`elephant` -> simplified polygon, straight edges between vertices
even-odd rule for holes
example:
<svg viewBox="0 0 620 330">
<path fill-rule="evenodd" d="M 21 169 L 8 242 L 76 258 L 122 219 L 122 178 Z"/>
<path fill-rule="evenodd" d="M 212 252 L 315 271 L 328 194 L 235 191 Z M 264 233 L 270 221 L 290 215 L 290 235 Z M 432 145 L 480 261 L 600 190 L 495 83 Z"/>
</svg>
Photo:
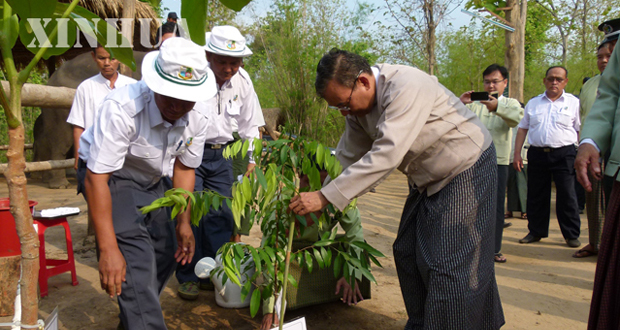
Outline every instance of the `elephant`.
<svg viewBox="0 0 620 330">
<path fill-rule="evenodd" d="M 40 116 L 36 119 L 33 130 L 34 140 L 34 161 L 61 160 L 73 158 L 73 139 L 72 126 L 66 122 L 70 109 L 52 109 L 42 108 Z M 61 65 L 48 80 L 48 86 L 59 86 L 75 88 L 83 81 L 99 73 L 98 69 L 91 56 L 91 51 L 79 55 Z M 40 173 L 42 181 L 48 184 L 49 188 L 56 189 L 69 187 L 70 185 L 66 177 L 66 170 L 52 170 Z M 133 51 L 137 66 L 137 71 L 132 73 L 132 77 L 137 80 L 141 80 L 141 63 L 146 52 Z"/>
</svg>

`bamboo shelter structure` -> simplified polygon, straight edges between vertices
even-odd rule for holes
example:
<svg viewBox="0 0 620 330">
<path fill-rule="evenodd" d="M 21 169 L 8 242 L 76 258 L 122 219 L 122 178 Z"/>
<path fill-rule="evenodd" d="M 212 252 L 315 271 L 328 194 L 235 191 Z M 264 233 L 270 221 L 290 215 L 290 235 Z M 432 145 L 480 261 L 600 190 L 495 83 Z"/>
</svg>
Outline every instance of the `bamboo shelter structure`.
<svg viewBox="0 0 620 330">
<path fill-rule="evenodd" d="M 135 6 L 134 37 L 133 40 L 134 50 L 143 51 L 148 51 L 153 49 L 143 47 L 140 42 L 141 28 L 139 19 L 150 19 L 150 40 L 151 44 L 155 44 L 155 35 L 158 28 L 161 24 L 161 19 L 155 9 L 148 3 L 136 1 Z M 103 19 L 110 18 L 121 18 L 123 10 L 123 0 L 80 0 L 79 5 L 89 10 Z M 41 65 L 46 65 L 50 76 L 55 70 L 56 64 L 73 58 L 80 54 L 90 51 L 89 45 L 83 34 L 80 34 L 80 43 L 85 47 L 77 48 L 72 48 L 60 56 L 53 56 L 49 59 L 44 61 L 40 61 Z M 15 60 L 18 66 L 25 65 L 31 61 L 34 55 L 18 39 L 13 49 Z M 66 3 L 70 3 L 70 0 L 59 0 L 59 2 Z"/>
</svg>

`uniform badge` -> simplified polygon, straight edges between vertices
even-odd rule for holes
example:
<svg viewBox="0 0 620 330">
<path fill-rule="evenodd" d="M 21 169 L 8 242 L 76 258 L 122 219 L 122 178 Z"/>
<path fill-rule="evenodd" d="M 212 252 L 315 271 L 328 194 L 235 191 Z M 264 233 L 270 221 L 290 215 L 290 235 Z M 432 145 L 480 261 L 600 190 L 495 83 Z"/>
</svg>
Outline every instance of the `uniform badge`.
<svg viewBox="0 0 620 330">
<path fill-rule="evenodd" d="M 187 147 L 191 146 L 193 142 L 193 137 L 191 137 L 187 139 L 186 144 Z"/>
<path fill-rule="evenodd" d="M 613 32 L 613 27 L 611 25 L 607 24 L 605 24 L 602 29 L 605 34 L 609 34 L 609 33 Z"/>
<path fill-rule="evenodd" d="M 236 101 L 238 99 L 238 95 L 235 95 L 233 99 L 233 101 Z"/>
<path fill-rule="evenodd" d="M 181 79 L 186 80 L 190 80 L 193 76 L 193 69 L 190 67 L 181 66 L 181 67 L 180 71 L 178 75 Z"/>
<path fill-rule="evenodd" d="M 236 42 L 233 40 L 228 40 L 226 43 L 226 48 L 230 50 L 235 50 L 236 48 Z"/>
</svg>

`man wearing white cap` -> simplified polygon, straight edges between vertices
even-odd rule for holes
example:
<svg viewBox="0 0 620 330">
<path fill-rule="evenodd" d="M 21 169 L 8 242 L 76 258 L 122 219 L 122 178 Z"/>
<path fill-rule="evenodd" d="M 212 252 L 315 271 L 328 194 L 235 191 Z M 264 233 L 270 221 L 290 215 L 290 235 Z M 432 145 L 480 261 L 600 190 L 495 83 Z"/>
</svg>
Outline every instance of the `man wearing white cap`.
<svg viewBox="0 0 620 330">
<path fill-rule="evenodd" d="M 243 58 L 253 54 L 246 44 L 245 39 L 234 26 L 215 26 L 211 33 L 206 34 L 206 44 L 204 48 L 209 65 L 214 74 L 217 85 L 217 92 L 216 96 L 204 102 L 196 103 L 196 109 L 209 119 L 206 141 L 201 165 L 196 170 L 195 190 L 214 190 L 225 196 L 230 196 L 233 179 L 232 159 L 224 159 L 222 153 L 225 147 L 233 141 L 233 123 L 237 122 L 239 138 L 252 140 L 259 137 L 258 127 L 264 125 L 261 108 L 250 78 L 246 71 L 241 68 Z M 233 232 L 234 223 L 231 210 L 225 205 L 218 211 L 211 210 L 200 222 L 199 227 L 193 227 L 197 248 L 192 262 L 186 265 L 178 265 L 176 276 L 180 284 L 178 291 L 180 298 L 192 300 L 197 298 L 199 285 L 194 269 L 196 262 L 204 257 L 214 257 L 218 249 L 225 243 L 229 241 Z M 205 289 L 213 288 L 210 282 L 202 282 L 199 286 Z M 255 165 L 251 159 L 246 171 L 251 171 Z M 253 150 L 248 150 L 250 156 Z"/>
<path fill-rule="evenodd" d="M 163 43 L 160 51 L 147 54 L 142 63 L 143 81 L 115 90 L 104 100 L 94 125 L 85 131 L 81 138 L 79 156 L 88 162 L 85 183 L 90 214 L 94 222 L 99 253 L 99 268 L 101 287 L 111 296 L 118 295 L 121 324 L 127 330 L 166 329 L 159 298 L 178 261 L 183 265 L 192 259 L 195 245 L 188 212 L 177 215 L 176 242 L 174 225 L 165 209 L 142 215 L 139 209 L 164 195 L 167 186 L 161 178 L 173 172 L 173 186 L 192 191 L 194 186 L 194 169 L 200 165 L 209 121 L 193 108 L 195 103 L 213 96 L 216 92 L 214 74 L 209 68 L 201 47 L 183 38 L 172 38 Z"/>
</svg>

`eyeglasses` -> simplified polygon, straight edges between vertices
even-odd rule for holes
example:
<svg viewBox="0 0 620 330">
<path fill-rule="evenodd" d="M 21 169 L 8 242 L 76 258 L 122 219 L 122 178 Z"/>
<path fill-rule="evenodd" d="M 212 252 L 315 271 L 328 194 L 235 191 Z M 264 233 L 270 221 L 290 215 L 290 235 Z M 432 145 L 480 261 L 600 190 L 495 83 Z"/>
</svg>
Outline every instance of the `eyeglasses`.
<svg viewBox="0 0 620 330">
<path fill-rule="evenodd" d="M 353 83 L 353 86 L 349 97 L 343 106 L 328 106 L 329 109 L 333 110 L 346 111 L 350 111 L 350 103 L 354 89 L 355 89 L 356 83 L 359 78 L 359 77 L 363 71 L 364 70 L 360 70 L 355 79 Z"/>
<path fill-rule="evenodd" d="M 503 80 L 483 80 L 484 85 L 489 85 L 493 84 L 496 85 L 504 81 L 505 79 Z"/>
<path fill-rule="evenodd" d="M 548 82 L 553 83 L 554 81 L 558 83 L 561 83 L 565 81 L 565 78 L 555 77 L 547 77 L 549 78 L 545 78 Z"/>
</svg>

